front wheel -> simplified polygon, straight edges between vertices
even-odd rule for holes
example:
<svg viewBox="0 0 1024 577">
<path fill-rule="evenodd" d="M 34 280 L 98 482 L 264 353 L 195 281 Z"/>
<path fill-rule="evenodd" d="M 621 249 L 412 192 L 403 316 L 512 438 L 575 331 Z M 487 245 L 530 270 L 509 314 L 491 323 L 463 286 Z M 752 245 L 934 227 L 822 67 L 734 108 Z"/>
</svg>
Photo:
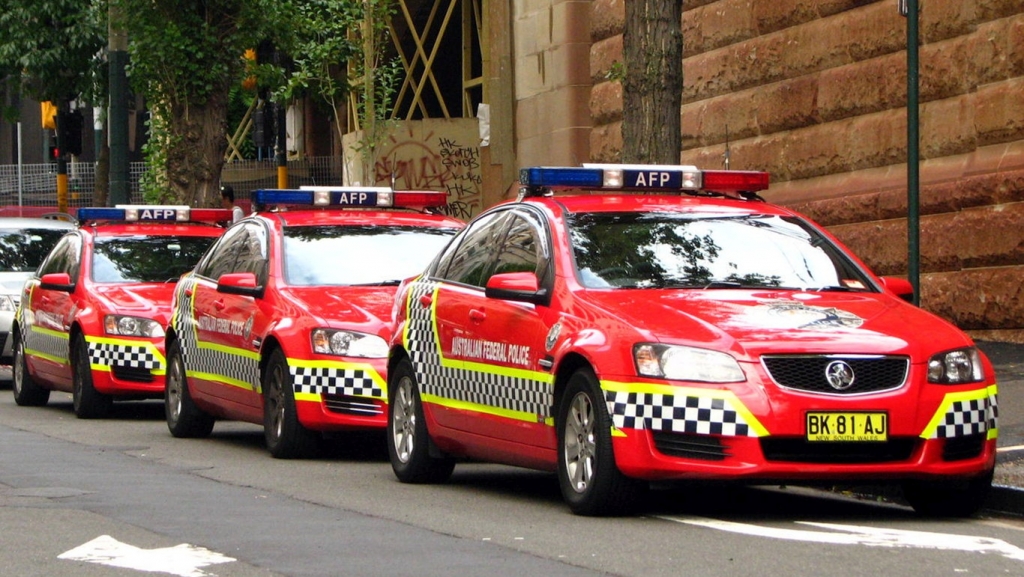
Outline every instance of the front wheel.
<svg viewBox="0 0 1024 577">
<path fill-rule="evenodd" d="M 452 474 L 455 464 L 451 458 L 430 455 L 430 442 L 413 367 L 407 358 L 402 358 L 389 375 L 389 397 L 387 431 L 386 435 L 389 457 L 394 473 L 399 480 L 406 483 L 438 483 L 446 481 Z"/>
<path fill-rule="evenodd" d="M 215 424 L 214 418 L 197 407 L 191 397 L 188 386 L 180 345 L 176 340 L 169 343 L 167 350 L 167 370 L 165 378 L 165 414 L 168 427 L 173 436 L 179 438 L 201 438 L 209 436 Z"/>
<path fill-rule="evenodd" d="M 908 481 L 903 484 L 903 496 L 919 515 L 931 517 L 971 517 L 982 507 L 991 487 L 994 473 L 994 469 L 974 478 L 954 481 Z"/>
<path fill-rule="evenodd" d="M 83 336 L 80 334 L 75 337 L 72 349 L 73 410 L 78 418 L 87 419 L 103 418 L 110 412 L 113 402 L 112 397 L 101 393 L 96 390 L 93 384 L 91 364 L 87 344 Z"/>
<path fill-rule="evenodd" d="M 319 452 L 321 439 L 319 434 L 304 427 L 298 419 L 292 381 L 285 356 L 281 349 L 275 349 L 269 359 L 263 377 L 264 405 L 264 433 L 267 447 L 273 457 L 283 459 L 315 457 Z"/>
<path fill-rule="evenodd" d="M 45 406 L 49 400 L 50 390 L 42 387 L 29 375 L 25 358 L 24 343 L 19 333 L 15 338 L 13 360 L 12 390 L 16 404 L 20 406 Z"/>
<path fill-rule="evenodd" d="M 632 514 L 636 510 L 647 487 L 646 483 L 625 477 L 618 469 L 615 463 L 611 437 L 611 421 L 596 378 L 591 371 L 582 368 L 571 376 L 561 402 L 556 423 L 558 444 L 558 478 L 563 497 L 575 515 L 602 516 Z"/>
</svg>

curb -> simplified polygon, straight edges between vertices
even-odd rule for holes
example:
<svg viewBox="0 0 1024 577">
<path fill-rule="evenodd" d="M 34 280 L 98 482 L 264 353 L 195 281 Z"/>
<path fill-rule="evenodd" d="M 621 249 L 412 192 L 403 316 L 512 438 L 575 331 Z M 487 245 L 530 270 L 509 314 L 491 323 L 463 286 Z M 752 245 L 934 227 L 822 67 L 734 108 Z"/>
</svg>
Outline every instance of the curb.
<svg viewBox="0 0 1024 577">
<path fill-rule="evenodd" d="M 1016 487 L 1001 485 L 993 485 L 983 507 L 984 511 L 1020 516 L 1024 514 L 1024 489 Z"/>
</svg>

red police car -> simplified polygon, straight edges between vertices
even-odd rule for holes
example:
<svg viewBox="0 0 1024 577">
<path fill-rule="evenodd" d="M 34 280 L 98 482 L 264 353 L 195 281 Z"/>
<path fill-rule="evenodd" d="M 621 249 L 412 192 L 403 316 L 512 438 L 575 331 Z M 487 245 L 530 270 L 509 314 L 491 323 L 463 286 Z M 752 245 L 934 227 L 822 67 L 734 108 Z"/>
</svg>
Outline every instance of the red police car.
<svg viewBox="0 0 1024 577">
<path fill-rule="evenodd" d="M 165 399 L 168 430 L 176 437 L 204 437 L 211 433 L 216 418 L 263 424 L 267 447 L 275 458 L 311 457 L 318 452 L 323 432 L 373 428 L 381 430 L 386 426 L 386 360 L 394 295 L 400 281 L 419 272 L 464 224 L 461 220 L 410 208 L 439 207 L 447 201 L 445 192 L 399 192 L 384 188 L 349 188 L 312 187 L 301 190 L 255 190 L 252 199 L 258 213 L 231 226 L 191 272 L 178 282 L 171 325 L 167 332 L 168 370 Z"/>
<path fill-rule="evenodd" d="M 171 298 L 177 277 L 190 270 L 224 229 L 215 223 L 230 219 L 231 212 L 223 209 L 191 209 L 185 206 L 162 206 L 124 205 L 115 207 L 80 208 L 78 212 L 79 228 L 65 235 L 52 249 L 31 279 L 25 282 L 13 332 L 14 345 L 13 392 L 18 405 L 46 405 L 52 390 L 72 392 L 75 415 L 84 419 L 106 416 L 113 401 L 161 397 L 165 367 L 162 329 L 169 319 Z"/>
<path fill-rule="evenodd" d="M 407 280 L 399 290 L 389 369 L 388 445 L 393 471 L 402 482 L 440 482 L 449 476 L 457 459 L 468 458 L 557 472 L 562 494 L 573 512 L 586 515 L 617 514 L 633 511 L 651 481 L 695 480 L 802 483 L 874 481 L 901 483 L 907 500 L 922 514 L 970 515 L 980 506 L 992 480 L 997 429 L 996 388 L 992 367 L 968 336 L 947 322 L 908 303 L 913 291 L 906 279 L 879 278 L 826 231 L 793 211 L 764 202 L 756 193 L 768 187 L 768 173 L 700 170 L 684 166 L 586 165 L 582 167 L 523 169 L 521 199 L 494 207 L 475 218 L 418 278 Z M 577 193 L 552 194 L 562 188 L 582 189 Z"/>
</svg>

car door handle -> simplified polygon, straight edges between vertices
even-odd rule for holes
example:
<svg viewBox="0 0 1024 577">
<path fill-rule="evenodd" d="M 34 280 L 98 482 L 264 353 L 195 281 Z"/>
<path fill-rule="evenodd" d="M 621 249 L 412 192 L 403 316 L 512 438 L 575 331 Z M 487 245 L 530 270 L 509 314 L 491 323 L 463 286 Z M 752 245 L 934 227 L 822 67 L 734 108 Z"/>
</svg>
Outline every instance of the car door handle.
<svg viewBox="0 0 1024 577">
<path fill-rule="evenodd" d="M 476 309 L 471 309 L 469 312 L 469 316 L 470 320 L 474 322 L 479 323 L 484 321 L 486 317 L 486 313 L 482 310 Z"/>
<path fill-rule="evenodd" d="M 422 307 L 426 308 L 431 306 L 432 302 L 432 295 L 421 295 L 418 300 Z"/>
<path fill-rule="evenodd" d="M 225 308 L 225 304 L 223 300 L 218 300 L 213 303 L 215 308 L 218 310 L 222 310 Z"/>
</svg>

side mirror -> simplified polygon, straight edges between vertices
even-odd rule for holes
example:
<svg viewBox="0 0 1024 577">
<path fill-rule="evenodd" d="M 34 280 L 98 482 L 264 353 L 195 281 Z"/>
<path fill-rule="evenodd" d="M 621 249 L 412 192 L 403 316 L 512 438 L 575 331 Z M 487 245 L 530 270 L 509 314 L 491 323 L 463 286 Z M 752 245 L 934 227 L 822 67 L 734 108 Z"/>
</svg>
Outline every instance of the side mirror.
<svg viewBox="0 0 1024 577">
<path fill-rule="evenodd" d="M 53 290 L 67 292 L 69 293 L 74 291 L 75 287 L 68 273 L 51 273 L 43 275 L 40 280 L 40 288 L 48 290 Z"/>
<path fill-rule="evenodd" d="M 264 287 L 258 285 L 256 275 L 249 272 L 241 273 L 228 273 L 219 277 L 217 287 L 217 291 L 222 293 L 256 297 L 261 297 L 263 292 Z"/>
<path fill-rule="evenodd" d="M 900 298 L 908 302 L 913 302 L 914 292 L 913 286 L 908 280 L 898 277 L 888 277 L 881 277 L 882 283 L 885 289 L 893 293 Z"/>
<path fill-rule="evenodd" d="M 550 296 L 547 290 L 539 287 L 539 282 L 535 274 L 531 272 L 517 272 L 496 274 L 490 277 L 485 287 L 485 297 L 545 305 L 549 304 Z"/>
</svg>

